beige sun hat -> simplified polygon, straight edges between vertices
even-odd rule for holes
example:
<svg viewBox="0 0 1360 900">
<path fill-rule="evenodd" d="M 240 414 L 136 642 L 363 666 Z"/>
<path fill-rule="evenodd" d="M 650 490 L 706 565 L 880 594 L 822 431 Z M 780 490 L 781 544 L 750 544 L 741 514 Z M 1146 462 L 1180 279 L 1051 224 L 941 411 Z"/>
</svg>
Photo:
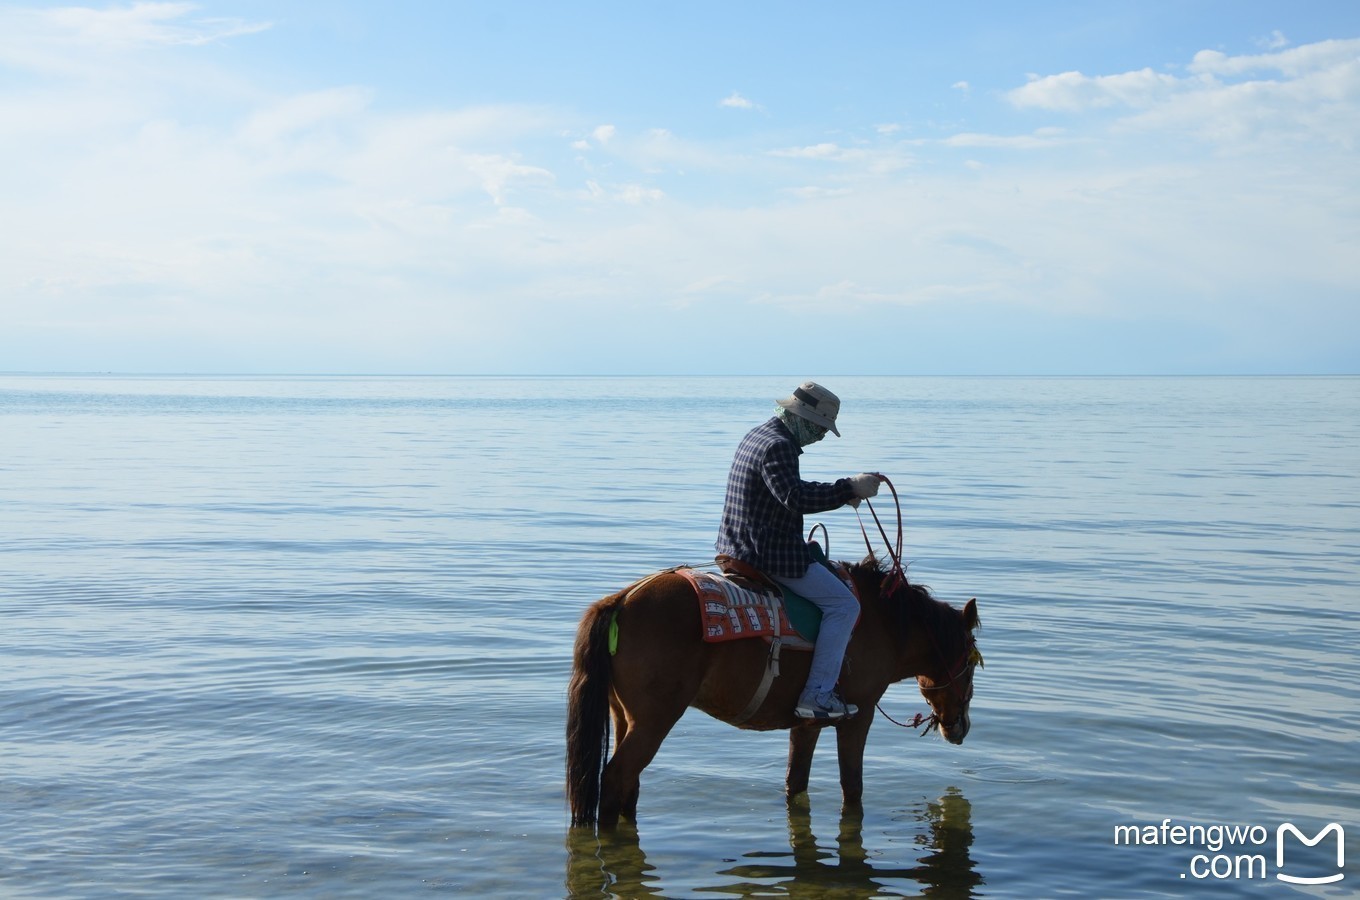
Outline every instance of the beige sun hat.
<svg viewBox="0 0 1360 900">
<path fill-rule="evenodd" d="M 780 406 L 809 421 L 828 429 L 839 438 L 840 434 L 836 427 L 835 420 L 839 410 L 840 402 L 835 394 L 814 382 L 809 381 L 801 384 L 789 397 L 776 401 Z"/>
</svg>

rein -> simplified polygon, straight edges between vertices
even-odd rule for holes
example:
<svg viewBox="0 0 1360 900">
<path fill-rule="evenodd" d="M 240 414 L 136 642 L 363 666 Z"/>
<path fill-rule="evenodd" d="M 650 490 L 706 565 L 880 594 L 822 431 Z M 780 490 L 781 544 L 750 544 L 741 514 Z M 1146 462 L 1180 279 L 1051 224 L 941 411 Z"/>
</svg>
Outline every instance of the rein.
<svg viewBox="0 0 1360 900">
<path fill-rule="evenodd" d="M 884 542 L 892 567 L 885 576 L 881 590 L 883 595 L 890 595 L 899 585 L 907 581 L 902 561 L 903 541 L 903 521 L 900 498 L 890 479 L 880 473 L 875 473 L 891 491 L 896 511 L 897 525 L 895 542 L 891 541 L 872 503 L 866 497 L 865 502 Z M 920 689 L 926 692 L 952 688 L 960 678 L 982 662 L 981 654 L 977 650 L 975 641 L 970 634 L 962 656 L 946 670 L 949 679 L 944 683 Z M 942 724 L 938 715 L 933 712 L 926 716 L 918 711 L 910 722 L 900 722 L 884 711 L 880 702 L 876 708 L 888 721 L 900 727 L 916 729 L 925 726 L 919 735 L 924 736 L 934 730 L 938 730 Z M 856 506 L 856 512 L 869 554 L 873 556 L 874 550 L 863 520 Z M 944 661 L 936 636 L 932 632 L 929 636 L 937 657 Z M 965 705 L 970 698 L 962 698 Z"/>
<path fill-rule="evenodd" d="M 881 715 L 891 723 L 900 727 L 916 729 L 925 724 L 925 730 L 921 732 L 919 736 L 926 736 L 933 730 L 938 730 L 940 723 L 938 716 L 932 713 L 927 717 L 918 711 L 910 722 L 901 722 L 897 720 L 883 710 L 881 704 L 876 704 L 876 708 Z"/>
<path fill-rule="evenodd" d="M 897 525 L 895 544 L 889 539 L 881 521 L 871 502 L 867 498 L 863 501 L 871 514 L 883 540 L 888 554 L 893 564 L 889 574 L 896 579 L 906 580 L 902 563 L 903 533 L 903 522 L 900 499 L 894 485 L 888 477 L 879 473 L 874 473 L 888 487 L 892 494 L 896 511 Z M 873 555 L 874 551 L 866 528 L 857 506 L 856 513 L 869 554 Z"/>
</svg>

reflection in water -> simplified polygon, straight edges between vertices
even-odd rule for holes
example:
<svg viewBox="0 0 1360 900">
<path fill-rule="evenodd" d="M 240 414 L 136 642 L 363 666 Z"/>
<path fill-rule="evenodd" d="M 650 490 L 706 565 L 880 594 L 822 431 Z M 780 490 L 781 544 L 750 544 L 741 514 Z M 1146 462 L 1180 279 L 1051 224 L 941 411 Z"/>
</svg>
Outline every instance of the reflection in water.
<svg viewBox="0 0 1360 900">
<path fill-rule="evenodd" d="M 768 895 L 782 893 L 795 897 L 858 896 L 880 895 L 896 881 L 913 883 L 898 886 L 908 895 L 950 898 L 973 897 L 972 889 L 983 882 L 969 853 L 972 842 L 971 807 L 958 789 L 952 787 L 937 801 L 927 803 L 917 819 L 925 828 L 914 837 L 917 845 L 932 852 L 919 859 L 919 865 L 903 867 L 871 862 L 863 844 L 863 809 L 858 807 L 843 810 L 835 852 L 820 848 L 811 829 L 811 818 L 806 805 L 790 806 L 789 825 L 792 864 L 774 861 L 791 857 L 784 853 L 749 853 L 746 858 L 759 858 L 763 861 L 741 865 L 721 873 L 741 877 L 743 882 L 712 889 L 716 892 Z"/>
<path fill-rule="evenodd" d="M 746 896 L 785 896 L 803 898 L 880 896 L 890 894 L 947 898 L 970 898 L 983 880 L 969 851 L 972 843 L 971 805 L 958 789 L 951 787 L 936 801 L 928 802 L 914 815 L 922 829 L 914 836 L 915 845 L 928 852 L 911 867 L 872 862 L 863 844 L 863 809 L 843 809 L 834 850 L 821 848 L 812 830 L 810 812 L 805 803 L 791 803 L 788 820 L 790 851 L 755 851 L 744 854 L 746 862 L 715 873 L 737 879 L 697 890 L 701 893 Z M 583 828 L 568 834 L 567 896 L 572 898 L 663 896 L 655 868 L 647 863 L 634 828 L 622 824 L 616 833 L 597 836 Z"/>
<path fill-rule="evenodd" d="M 621 821 L 616 831 L 597 834 L 587 828 L 570 828 L 567 837 L 568 865 L 565 896 L 574 900 L 580 898 L 620 897 L 625 898 L 660 896 L 655 868 L 648 863 L 639 843 L 637 831 L 633 825 Z"/>
<path fill-rule="evenodd" d="M 957 788 L 949 787 L 940 799 L 927 804 L 923 818 L 929 830 L 926 844 L 933 852 L 921 859 L 913 877 L 924 886 L 923 895 L 948 898 L 973 896 L 973 888 L 983 883 L 982 877 L 975 869 L 976 863 L 969 854 L 973 839 L 971 819 L 971 805 Z"/>
</svg>

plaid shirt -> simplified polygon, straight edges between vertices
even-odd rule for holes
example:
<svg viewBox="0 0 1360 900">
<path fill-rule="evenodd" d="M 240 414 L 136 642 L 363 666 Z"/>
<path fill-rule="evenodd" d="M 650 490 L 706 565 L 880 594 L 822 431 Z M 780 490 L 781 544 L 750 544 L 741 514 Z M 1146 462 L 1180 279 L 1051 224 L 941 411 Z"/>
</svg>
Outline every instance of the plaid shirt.
<svg viewBox="0 0 1360 900">
<path fill-rule="evenodd" d="M 802 577 L 813 562 L 803 535 L 803 514 L 837 509 L 855 496 L 847 478 L 828 483 L 801 481 L 798 458 L 802 451 L 788 429 L 774 417 L 750 431 L 739 445 L 728 477 L 722 521 L 716 546 L 719 554 L 730 556 L 773 576 Z"/>
</svg>

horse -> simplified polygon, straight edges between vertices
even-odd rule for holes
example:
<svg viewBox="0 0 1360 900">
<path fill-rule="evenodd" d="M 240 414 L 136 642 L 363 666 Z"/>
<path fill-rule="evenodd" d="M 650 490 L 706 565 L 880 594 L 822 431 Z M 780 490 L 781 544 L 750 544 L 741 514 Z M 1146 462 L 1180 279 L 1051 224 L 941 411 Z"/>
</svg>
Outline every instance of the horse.
<svg viewBox="0 0 1360 900">
<path fill-rule="evenodd" d="M 751 730 L 789 729 L 789 751 L 785 790 L 790 801 L 807 790 L 812 759 L 823 724 L 797 718 L 793 710 L 810 668 L 811 652 L 784 652 L 779 673 L 754 713 L 748 707 L 765 673 L 771 647 L 762 639 L 704 642 L 695 590 L 683 575 L 670 571 L 659 573 L 592 603 L 579 622 L 573 653 L 573 670 L 568 690 L 566 789 L 573 827 L 615 828 L 621 816 L 636 823 L 640 776 L 686 709 L 692 706 L 721 721 Z M 980 625 L 975 598 L 960 610 L 934 598 L 927 587 L 909 583 L 901 566 L 882 567 L 871 554 L 858 564 L 843 564 L 861 599 L 861 615 L 848 646 L 839 685 L 843 698 L 860 708 L 855 716 L 835 721 L 840 781 L 845 806 L 859 806 L 863 793 L 863 755 L 875 708 L 890 685 L 914 676 L 932 714 L 924 720 L 927 732 L 935 727 L 950 744 L 961 744 L 969 730 L 974 667 L 981 662 L 973 632 Z M 607 754 L 611 719 L 615 737 L 612 758 Z"/>
</svg>

